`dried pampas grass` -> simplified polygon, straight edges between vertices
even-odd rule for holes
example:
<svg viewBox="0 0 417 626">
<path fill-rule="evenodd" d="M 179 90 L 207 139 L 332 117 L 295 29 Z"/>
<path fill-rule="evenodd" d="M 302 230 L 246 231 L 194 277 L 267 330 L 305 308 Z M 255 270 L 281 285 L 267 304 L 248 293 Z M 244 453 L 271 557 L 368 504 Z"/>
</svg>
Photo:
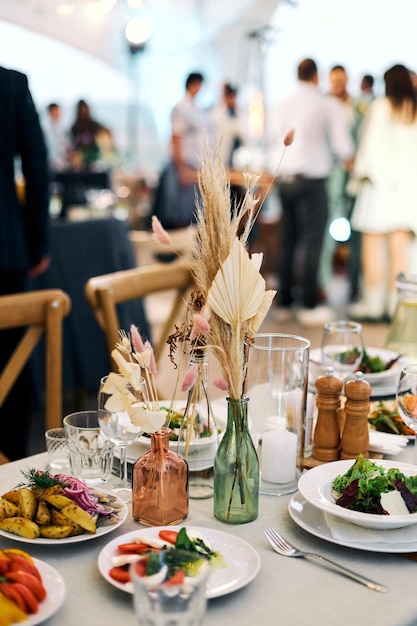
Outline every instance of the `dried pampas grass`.
<svg viewBox="0 0 417 626">
<path fill-rule="evenodd" d="M 199 176 L 200 203 L 197 207 L 197 236 L 192 252 L 192 270 L 197 289 L 197 300 L 201 303 L 203 316 L 209 320 L 210 329 L 205 338 L 206 346 L 214 350 L 231 398 L 238 399 L 243 395 L 247 356 L 245 346 L 251 342 L 266 314 L 276 291 L 265 291 L 265 282 L 260 273 L 262 255 L 257 254 L 251 259 L 247 251 L 248 238 L 256 219 L 258 199 L 255 195 L 257 176 L 246 175 L 247 190 L 241 204 L 232 205 L 229 182 L 218 149 L 213 151 L 206 147 Z"/>
</svg>

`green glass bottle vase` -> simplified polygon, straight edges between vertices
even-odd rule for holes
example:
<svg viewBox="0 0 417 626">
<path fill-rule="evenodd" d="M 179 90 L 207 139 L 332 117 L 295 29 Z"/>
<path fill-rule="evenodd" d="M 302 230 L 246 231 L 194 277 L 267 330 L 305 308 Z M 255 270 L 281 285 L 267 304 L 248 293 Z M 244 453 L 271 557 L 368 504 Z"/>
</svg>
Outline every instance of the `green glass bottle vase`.
<svg viewBox="0 0 417 626">
<path fill-rule="evenodd" d="M 214 516 L 221 521 L 230 524 L 243 524 L 254 520 L 258 517 L 259 494 L 259 460 L 248 427 L 247 413 L 248 409 L 248 398 L 244 397 L 240 399 L 227 398 L 228 408 L 226 429 L 217 451 L 214 463 Z"/>
</svg>

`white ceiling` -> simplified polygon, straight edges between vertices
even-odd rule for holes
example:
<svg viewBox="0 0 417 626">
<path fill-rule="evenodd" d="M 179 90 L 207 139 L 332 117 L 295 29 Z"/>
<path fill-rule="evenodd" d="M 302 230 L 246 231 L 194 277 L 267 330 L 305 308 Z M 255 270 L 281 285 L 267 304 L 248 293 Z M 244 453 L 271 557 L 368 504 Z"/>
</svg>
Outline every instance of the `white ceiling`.
<svg viewBox="0 0 417 626">
<path fill-rule="evenodd" d="M 111 11 L 105 13 L 97 8 L 98 0 L 70 0 L 74 7 L 73 13 L 66 15 L 58 15 L 57 8 L 66 0 L 0 0 L 0 20 L 13 23 L 32 31 L 54 38 L 117 67 L 123 67 L 126 62 L 126 42 L 123 34 L 125 25 L 132 17 L 141 16 L 149 20 L 153 29 L 153 34 L 149 43 L 149 50 L 155 54 L 181 54 L 196 47 L 209 44 L 216 46 L 221 56 L 226 45 L 229 51 L 233 42 L 235 50 L 239 50 L 241 40 L 245 38 L 249 32 L 267 25 L 277 6 L 283 0 L 143 0 L 142 6 L 137 9 L 128 9 L 127 0 L 119 0 Z M 230 61 L 228 54 L 224 61 Z"/>
</svg>

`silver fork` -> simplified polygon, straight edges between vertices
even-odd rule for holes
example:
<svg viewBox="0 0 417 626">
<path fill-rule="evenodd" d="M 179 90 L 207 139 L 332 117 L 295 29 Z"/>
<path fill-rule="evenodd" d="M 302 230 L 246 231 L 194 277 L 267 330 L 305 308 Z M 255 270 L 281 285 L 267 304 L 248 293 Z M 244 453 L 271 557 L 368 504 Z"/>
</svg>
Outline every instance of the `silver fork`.
<svg viewBox="0 0 417 626">
<path fill-rule="evenodd" d="M 314 553 L 304 552 L 296 548 L 290 544 L 273 528 L 269 528 L 263 532 L 267 539 L 275 551 L 281 555 L 291 557 L 301 557 L 314 560 L 325 566 L 326 566 L 341 574 L 346 576 L 364 585 L 370 589 L 383 593 L 387 593 L 388 589 L 380 584 L 368 579 L 357 573 L 320 555 Z"/>
</svg>

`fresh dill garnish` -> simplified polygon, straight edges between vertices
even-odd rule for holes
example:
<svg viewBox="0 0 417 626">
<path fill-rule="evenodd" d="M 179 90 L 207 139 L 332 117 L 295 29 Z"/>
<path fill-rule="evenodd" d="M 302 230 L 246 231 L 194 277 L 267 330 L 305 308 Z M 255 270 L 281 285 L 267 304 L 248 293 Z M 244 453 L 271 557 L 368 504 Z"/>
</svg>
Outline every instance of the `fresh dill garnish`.
<svg viewBox="0 0 417 626">
<path fill-rule="evenodd" d="M 58 485 L 64 486 L 65 483 L 57 477 L 50 474 L 50 468 L 47 464 L 44 471 L 33 468 L 25 470 L 21 470 L 21 472 L 26 480 L 26 481 L 18 484 L 16 488 L 29 487 L 34 487 L 40 489 L 44 489 Z"/>
</svg>

